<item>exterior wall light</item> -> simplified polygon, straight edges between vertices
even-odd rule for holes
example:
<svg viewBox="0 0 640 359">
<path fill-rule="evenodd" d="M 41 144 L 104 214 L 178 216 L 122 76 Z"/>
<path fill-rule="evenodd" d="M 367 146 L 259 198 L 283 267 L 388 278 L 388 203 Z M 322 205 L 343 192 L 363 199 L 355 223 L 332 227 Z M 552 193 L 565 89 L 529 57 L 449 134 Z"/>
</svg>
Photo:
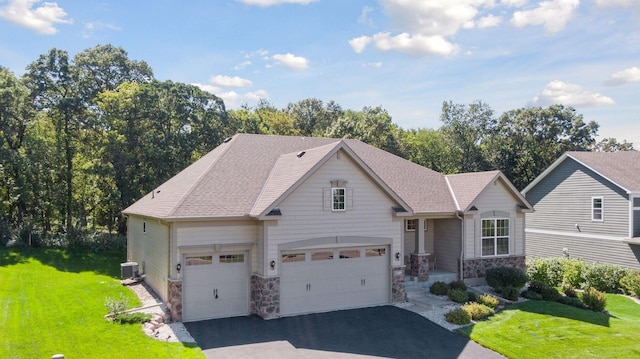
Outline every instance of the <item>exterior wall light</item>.
<svg viewBox="0 0 640 359">
<path fill-rule="evenodd" d="M 272 260 L 270 263 L 270 267 L 273 271 L 275 268 L 276 264 L 275 260 Z"/>
<path fill-rule="evenodd" d="M 395 255 L 396 260 L 399 260 L 400 258 L 400 252 L 396 252 Z"/>
<path fill-rule="evenodd" d="M 178 272 L 182 271 L 181 270 L 181 265 L 179 262 L 176 266 L 177 273 Z"/>
</svg>

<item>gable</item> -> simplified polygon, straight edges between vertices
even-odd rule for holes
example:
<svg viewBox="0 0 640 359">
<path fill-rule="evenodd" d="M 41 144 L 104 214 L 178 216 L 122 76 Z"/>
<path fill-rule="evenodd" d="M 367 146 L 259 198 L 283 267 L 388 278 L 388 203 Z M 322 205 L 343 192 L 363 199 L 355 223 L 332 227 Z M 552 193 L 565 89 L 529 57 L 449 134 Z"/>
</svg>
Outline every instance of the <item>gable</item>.
<svg viewBox="0 0 640 359">
<path fill-rule="evenodd" d="M 473 202 L 473 204 L 481 213 L 487 210 L 496 211 L 513 212 L 517 210 L 519 205 L 524 205 L 520 198 L 518 198 L 509 186 L 505 183 L 504 179 L 499 177 L 496 180 L 492 181 L 487 185 Z"/>
</svg>

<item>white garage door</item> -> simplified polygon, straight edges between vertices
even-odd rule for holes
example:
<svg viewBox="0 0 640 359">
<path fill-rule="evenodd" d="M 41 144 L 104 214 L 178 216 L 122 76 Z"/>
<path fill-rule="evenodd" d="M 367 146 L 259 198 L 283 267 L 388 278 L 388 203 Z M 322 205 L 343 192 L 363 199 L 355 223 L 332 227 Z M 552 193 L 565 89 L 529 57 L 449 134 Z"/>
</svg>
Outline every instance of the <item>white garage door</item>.
<svg viewBox="0 0 640 359">
<path fill-rule="evenodd" d="M 189 255 L 185 256 L 184 264 L 183 293 L 183 321 L 190 321 L 214 318 L 247 315 L 249 306 L 249 293 L 248 254 L 244 252 L 238 253 L 225 253 Z"/>
<path fill-rule="evenodd" d="M 283 252 L 281 256 L 281 286 L 280 307 L 281 315 L 289 315 L 377 305 L 388 303 L 390 299 L 389 258 L 387 247 L 377 247 L 322 249 Z"/>
</svg>

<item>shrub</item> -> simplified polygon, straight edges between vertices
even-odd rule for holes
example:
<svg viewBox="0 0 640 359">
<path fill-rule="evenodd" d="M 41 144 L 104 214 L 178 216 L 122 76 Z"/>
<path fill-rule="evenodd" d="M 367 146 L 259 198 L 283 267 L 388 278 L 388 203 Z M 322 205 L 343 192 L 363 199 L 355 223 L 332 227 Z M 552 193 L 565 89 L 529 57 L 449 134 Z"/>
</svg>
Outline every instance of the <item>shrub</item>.
<svg viewBox="0 0 640 359">
<path fill-rule="evenodd" d="M 530 280 L 542 282 L 550 286 L 557 286 L 561 284 L 563 279 L 563 268 L 562 264 L 563 258 L 536 258 L 534 259 L 527 259 L 526 264 L 526 272 Z"/>
<path fill-rule="evenodd" d="M 494 309 L 499 306 L 500 303 L 498 299 L 494 296 L 488 294 L 479 295 L 476 299 L 477 302 L 486 306 L 490 308 Z"/>
<path fill-rule="evenodd" d="M 477 302 L 477 297 L 478 297 L 476 293 L 469 291 L 467 291 L 468 299 L 468 301 L 473 302 Z"/>
<path fill-rule="evenodd" d="M 581 288 L 585 281 L 586 269 L 586 265 L 584 261 L 579 259 L 563 259 L 561 262 L 563 272 L 562 277 L 562 286 L 570 286 L 574 288 Z"/>
<path fill-rule="evenodd" d="M 587 288 L 582 294 L 581 299 L 588 309 L 597 312 L 601 312 L 605 309 L 606 305 L 606 301 L 607 301 L 605 293 L 594 288 Z"/>
<path fill-rule="evenodd" d="M 505 287 L 500 291 L 500 295 L 504 298 L 513 301 L 517 301 L 520 293 L 520 289 L 519 288 L 511 287 Z"/>
<path fill-rule="evenodd" d="M 527 299 L 534 300 L 543 300 L 543 299 L 542 295 L 532 290 L 526 290 L 521 293 L 521 295 L 522 297 Z"/>
<path fill-rule="evenodd" d="M 557 301 L 562 304 L 568 305 L 579 308 L 583 309 L 587 309 L 587 307 L 578 297 L 561 296 Z"/>
<path fill-rule="evenodd" d="M 105 306 L 107 307 L 108 313 L 112 317 L 116 318 L 122 314 L 128 307 L 128 299 L 124 297 L 124 296 L 121 292 L 118 298 L 108 297 L 105 300 Z"/>
<path fill-rule="evenodd" d="M 468 293 L 466 291 L 459 289 L 453 289 L 448 291 L 448 298 L 457 303 L 462 303 L 460 304 L 467 302 L 469 299 Z"/>
<path fill-rule="evenodd" d="M 447 295 L 448 291 L 448 287 L 446 283 L 439 281 L 437 281 L 431 285 L 430 290 L 431 293 L 437 295 Z"/>
<path fill-rule="evenodd" d="M 494 310 L 486 305 L 478 303 L 467 303 L 460 308 L 467 312 L 472 320 L 480 320 L 485 318 L 493 314 L 494 314 Z"/>
<path fill-rule="evenodd" d="M 445 315 L 445 319 L 450 323 L 460 325 L 469 324 L 471 320 L 469 313 L 461 308 L 457 308 L 446 313 Z"/>
<path fill-rule="evenodd" d="M 577 293 L 573 287 L 568 285 L 563 285 L 562 290 L 562 291 L 567 297 L 576 298 L 577 298 Z"/>
<path fill-rule="evenodd" d="M 586 266 L 585 283 L 585 287 L 591 287 L 603 292 L 610 293 L 615 293 L 619 292 L 620 286 L 619 284 L 621 279 L 625 276 L 628 270 L 622 267 L 607 264 L 596 263 Z"/>
<path fill-rule="evenodd" d="M 625 294 L 633 296 L 640 298 L 640 271 L 629 271 L 621 278 L 619 283 L 622 291 Z"/>
<path fill-rule="evenodd" d="M 467 289 L 467 285 L 461 280 L 456 280 L 458 281 L 453 281 L 448 284 L 449 289 L 458 289 L 466 291 Z"/>
<path fill-rule="evenodd" d="M 118 315 L 113 321 L 123 324 L 138 324 L 147 322 L 151 320 L 151 314 L 145 313 L 138 312 L 134 313 L 126 313 Z"/>
<path fill-rule="evenodd" d="M 549 286 L 542 282 L 538 281 L 534 281 L 529 284 L 529 291 L 533 291 L 541 295 L 543 300 L 552 301 L 557 301 L 561 296 L 557 289 Z"/>
<path fill-rule="evenodd" d="M 497 290 L 507 287 L 512 287 L 518 289 L 523 287 L 527 281 L 527 275 L 521 269 L 512 267 L 494 267 L 496 268 L 491 268 L 486 271 L 486 278 L 487 284 Z"/>
</svg>

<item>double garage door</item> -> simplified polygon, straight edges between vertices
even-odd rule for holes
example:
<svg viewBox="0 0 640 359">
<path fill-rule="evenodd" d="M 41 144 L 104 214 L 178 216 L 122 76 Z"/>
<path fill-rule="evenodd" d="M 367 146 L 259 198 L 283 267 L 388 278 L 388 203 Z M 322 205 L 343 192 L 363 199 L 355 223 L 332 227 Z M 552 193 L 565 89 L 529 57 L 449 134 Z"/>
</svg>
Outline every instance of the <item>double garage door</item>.
<svg viewBox="0 0 640 359">
<path fill-rule="evenodd" d="M 384 245 L 374 247 L 321 249 L 298 251 L 286 251 L 281 254 L 281 261 L 280 309 L 281 315 L 291 315 L 384 304 L 390 302 L 390 277 L 388 248 Z"/>
<path fill-rule="evenodd" d="M 232 252 L 228 253 L 211 253 L 186 256 L 184 262 L 183 297 L 183 321 L 193 321 L 214 318 L 247 315 L 249 306 L 249 257 L 247 252 Z"/>
<path fill-rule="evenodd" d="M 321 249 L 285 251 L 281 253 L 280 268 L 280 314 L 284 316 L 376 305 L 390 303 L 390 275 L 388 246 L 369 246 L 369 247 Z M 248 252 L 231 252 L 227 253 L 207 253 L 184 256 L 183 295 L 183 321 L 189 321 L 247 315 L 249 311 L 249 280 L 250 276 Z"/>
</svg>

